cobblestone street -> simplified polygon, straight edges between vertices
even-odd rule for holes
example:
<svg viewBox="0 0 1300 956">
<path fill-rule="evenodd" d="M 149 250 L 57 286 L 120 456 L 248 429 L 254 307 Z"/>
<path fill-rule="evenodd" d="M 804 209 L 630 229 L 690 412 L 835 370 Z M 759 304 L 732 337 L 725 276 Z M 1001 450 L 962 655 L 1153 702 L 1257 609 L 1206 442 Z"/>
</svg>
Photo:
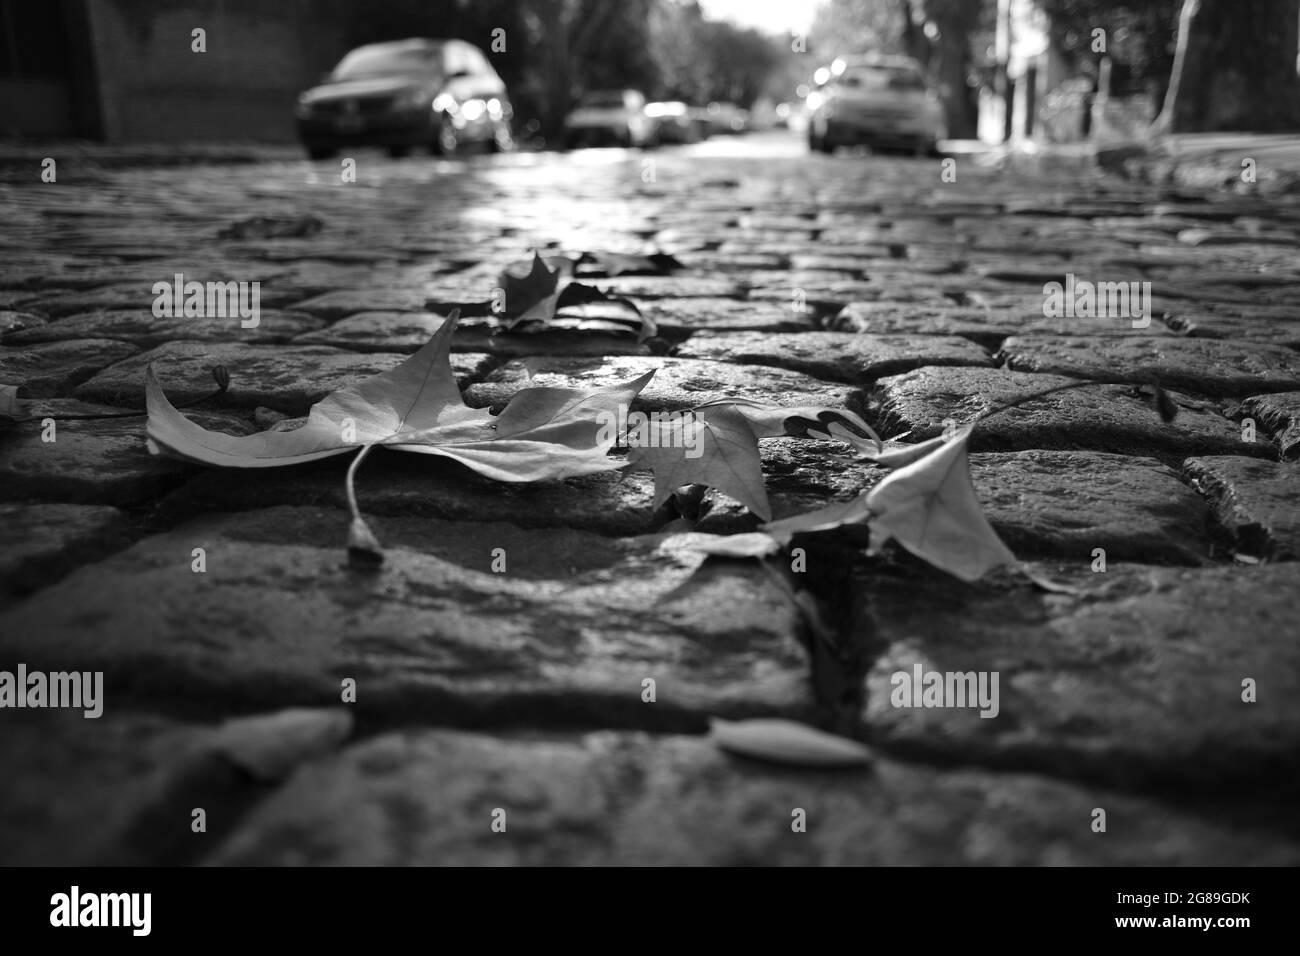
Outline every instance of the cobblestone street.
<svg viewBox="0 0 1300 956">
<path fill-rule="evenodd" d="M 948 183 L 938 158 L 814 154 L 784 131 L 646 151 L 614 149 L 398 160 L 358 152 L 355 183 L 340 182 L 340 164 L 268 155 L 262 162 L 148 168 L 59 159 L 57 183 L 40 183 L 40 168 L 0 167 L 0 384 L 24 386 L 31 418 L 0 425 L 0 669 L 103 671 L 103 717 L 41 709 L 0 711 L 0 859 L 7 863 L 422 864 L 1300 864 L 1300 464 L 1300 196 L 1163 187 L 1085 169 L 1027 171 L 957 157 Z M 358 478 L 357 495 L 388 555 L 378 572 L 349 569 L 343 459 L 276 469 L 213 469 L 149 455 L 143 417 L 79 418 L 143 408 L 148 364 L 176 405 L 208 396 L 217 364 L 232 377 L 227 393 L 185 412 L 204 427 L 249 435 L 413 354 L 456 306 L 464 310 L 451 361 L 468 406 L 500 408 L 525 384 L 591 388 L 658 370 L 633 407 L 674 411 L 726 396 L 855 410 L 884 437 L 919 442 L 1014 398 L 1080 377 L 1109 383 L 1050 396 L 989 419 L 972 437 L 971 475 L 989 522 L 1048 589 L 1009 569 L 967 585 L 894 548 L 869 559 L 850 533 L 809 539 L 805 580 L 824 626 L 757 562 L 666 553 L 654 535 L 679 514 L 655 507 L 652 474 L 616 472 L 538 485 L 496 483 L 446 459 L 376 452 Z M 591 280 L 635 303 L 658 327 L 646 343 L 606 323 L 494 336 L 486 304 L 504 269 L 534 253 L 672 253 L 684 271 Z M 781 438 L 760 445 L 775 520 L 854 497 L 886 474 L 842 444 Z M 791 718 L 867 742 L 876 758 L 863 770 L 794 770 L 724 753 L 706 736 L 710 718 Z M 890 675 L 921 669 L 1000 673 L 1000 712 L 893 707 Z M 184 279 L 260 282 L 261 321 L 246 329 L 237 317 L 155 317 L 153 285 Z M 1150 282 L 1150 318 L 1046 316 L 1045 283 Z M 715 491 L 695 527 L 720 534 L 755 530 L 760 519 Z M 249 726 L 283 738 L 266 765 L 232 758 L 230 741 Z M 1141 382 L 1167 388 L 1179 415 L 1163 423 Z"/>
</svg>

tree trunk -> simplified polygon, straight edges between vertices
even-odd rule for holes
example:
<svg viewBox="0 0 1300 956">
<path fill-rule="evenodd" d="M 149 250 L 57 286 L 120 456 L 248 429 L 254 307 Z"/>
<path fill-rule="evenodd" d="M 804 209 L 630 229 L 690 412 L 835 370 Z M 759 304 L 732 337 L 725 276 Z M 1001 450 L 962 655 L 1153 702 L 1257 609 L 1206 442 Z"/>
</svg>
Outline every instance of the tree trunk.
<svg viewBox="0 0 1300 956">
<path fill-rule="evenodd" d="M 910 0 L 900 0 L 899 9 L 902 20 L 902 41 L 909 54 L 919 61 L 936 81 L 944 109 L 948 136 L 952 138 L 975 138 L 978 121 L 978 103 L 976 94 L 967 81 L 971 63 L 971 33 L 978 19 L 979 5 L 971 0 L 930 0 L 925 6 L 925 14 L 939 29 L 937 41 L 925 35 Z"/>
<path fill-rule="evenodd" d="M 1172 78 L 1161 114 L 1154 125 L 1158 133 L 1226 131 L 1278 132 L 1300 130 L 1300 80 L 1297 76 L 1297 46 L 1300 35 L 1300 0 L 1183 0 Z"/>
</svg>

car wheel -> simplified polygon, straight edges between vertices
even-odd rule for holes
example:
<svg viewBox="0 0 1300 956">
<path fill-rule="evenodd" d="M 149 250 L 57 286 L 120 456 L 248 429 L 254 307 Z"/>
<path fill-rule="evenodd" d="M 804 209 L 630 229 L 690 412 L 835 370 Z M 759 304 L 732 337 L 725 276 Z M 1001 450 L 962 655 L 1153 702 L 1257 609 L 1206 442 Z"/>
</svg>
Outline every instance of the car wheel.
<svg viewBox="0 0 1300 956">
<path fill-rule="evenodd" d="M 406 145 L 391 145 L 387 147 L 387 152 L 390 157 L 396 159 L 406 157 L 410 151 L 410 147 Z"/>
<path fill-rule="evenodd" d="M 432 148 L 434 154 L 449 157 L 455 154 L 459 148 L 459 138 L 455 129 L 449 118 L 444 113 L 439 122 L 437 132 Z"/>
<path fill-rule="evenodd" d="M 311 160 L 324 160 L 332 158 L 337 155 L 337 150 L 331 147 L 315 146 L 306 147 L 308 155 Z"/>
</svg>

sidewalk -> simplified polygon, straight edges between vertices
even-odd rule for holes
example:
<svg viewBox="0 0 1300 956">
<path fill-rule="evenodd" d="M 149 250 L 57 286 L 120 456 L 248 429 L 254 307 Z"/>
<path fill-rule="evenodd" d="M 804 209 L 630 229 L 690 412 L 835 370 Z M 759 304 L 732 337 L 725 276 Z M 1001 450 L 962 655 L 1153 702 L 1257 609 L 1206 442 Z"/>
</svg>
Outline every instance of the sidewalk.
<svg viewBox="0 0 1300 956">
<path fill-rule="evenodd" d="M 1239 183 L 1265 193 L 1292 193 L 1300 191 L 1300 134 L 1261 134 L 1243 133 L 1178 134 L 1148 141 L 1117 141 L 1061 143 L 1041 143 L 1030 140 L 1012 144 L 987 144 L 976 141 L 953 141 L 944 147 L 951 155 L 972 155 L 980 165 L 1019 168 L 1040 173 L 1059 171 L 1079 172 L 1094 169 L 1114 172 L 1139 181 L 1198 189 L 1230 188 Z M 1254 161 L 1254 183 L 1242 179 L 1247 158 Z"/>
</svg>

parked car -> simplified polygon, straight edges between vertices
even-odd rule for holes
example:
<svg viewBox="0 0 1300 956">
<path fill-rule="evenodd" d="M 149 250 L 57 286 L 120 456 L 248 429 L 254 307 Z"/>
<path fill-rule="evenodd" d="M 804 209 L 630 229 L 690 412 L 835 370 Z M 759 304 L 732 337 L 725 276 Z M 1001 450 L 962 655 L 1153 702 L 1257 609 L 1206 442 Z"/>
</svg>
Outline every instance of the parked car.
<svg viewBox="0 0 1300 956">
<path fill-rule="evenodd" d="M 405 155 L 412 147 L 426 147 L 436 154 L 450 155 L 466 142 L 480 142 L 499 152 L 513 147 L 510 123 L 512 110 L 505 85 L 479 48 L 460 40 L 411 39 L 363 46 L 350 51 L 320 83 L 299 95 L 295 115 L 299 137 L 312 159 L 328 158 L 344 147 L 371 145 L 386 147 L 393 156 Z"/>
<path fill-rule="evenodd" d="M 743 132 L 747 129 L 749 116 L 748 112 L 734 103 L 722 102 L 711 102 L 707 108 L 708 118 L 712 133 L 731 134 Z"/>
<path fill-rule="evenodd" d="M 645 114 L 655 122 L 654 139 L 660 143 L 693 143 L 703 138 L 701 128 L 694 120 L 686 103 L 677 101 L 648 103 L 645 108 Z"/>
<path fill-rule="evenodd" d="M 591 91 L 579 101 L 579 105 L 566 117 L 564 125 L 564 143 L 569 147 L 610 143 L 622 146 L 645 146 L 653 140 L 655 123 L 646 113 L 646 102 L 643 94 L 633 89 Z"/>
<path fill-rule="evenodd" d="M 838 146 L 859 145 L 905 148 L 921 153 L 935 153 L 939 139 L 945 136 L 943 109 L 936 94 L 927 84 L 919 64 L 910 57 L 870 57 L 837 60 L 828 72 L 830 79 L 808 96 L 810 119 L 808 131 L 810 149 L 830 153 Z"/>
<path fill-rule="evenodd" d="M 713 124 L 707 107 L 699 106 L 690 106 L 687 111 L 691 122 L 701 140 L 706 139 L 713 134 Z"/>
</svg>

